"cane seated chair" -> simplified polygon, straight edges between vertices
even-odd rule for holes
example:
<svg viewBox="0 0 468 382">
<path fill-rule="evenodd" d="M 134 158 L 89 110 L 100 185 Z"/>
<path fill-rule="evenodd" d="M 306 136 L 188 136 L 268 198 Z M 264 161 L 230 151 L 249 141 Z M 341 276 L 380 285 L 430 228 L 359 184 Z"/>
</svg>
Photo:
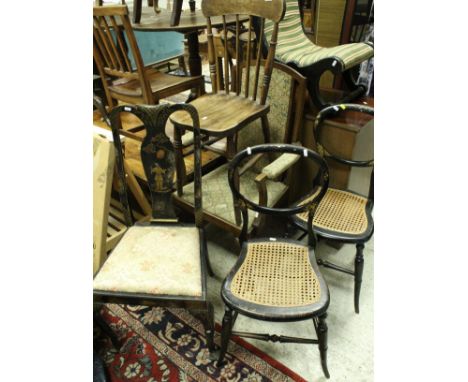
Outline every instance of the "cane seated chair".
<svg viewBox="0 0 468 382">
<path fill-rule="evenodd" d="M 252 127 L 248 124 L 257 119 L 261 120 L 265 143 L 269 141 L 269 130 L 267 114 L 270 108 L 266 101 L 269 89 L 277 36 L 278 24 L 284 14 L 284 0 L 274 0 L 267 2 L 260 0 L 243 0 L 234 2 L 215 0 L 202 0 L 202 10 L 207 19 L 207 33 L 210 71 L 213 92 L 204 95 L 191 102 L 197 109 L 200 115 L 201 133 L 215 140 L 227 137 L 227 159 L 232 158 L 236 152 L 235 141 L 236 134 L 240 129 Z M 243 82 L 240 61 L 240 33 L 244 30 L 240 20 L 241 15 L 249 15 L 248 30 L 251 30 L 255 19 L 259 24 L 262 31 L 266 20 L 270 20 L 273 26 L 267 58 L 263 61 L 259 58 L 256 62 L 253 89 L 249 86 L 251 65 L 249 53 L 245 64 L 246 70 Z M 222 33 L 225 37 L 229 34 L 226 22 L 226 15 L 235 15 L 236 19 L 235 36 L 235 54 L 229 53 L 227 37 L 224 40 L 224 69 L 219 65 L 214 43 L 211 17 L 221 16 L 224 20 Z M 175 113 L 171 118 L 172 122 L 181 128 L 191 130 L 191 121 L 186 113 Z M 235 82 L 231 80 L 229 72 L 229 60 L 234 54 L 237 63 L 236 67 Z M 252 41 L 248 38 L 247 49 L 250 54 Z M 260 77 L 260 68 L 265 69 Z M 224 79 L 224 86 L 221 85 L 221 79 Z"/>
<path fill-rule="evenodd" d="M 355 312 L 359 314 L 359 302 L 364 262 L 363 252 L 365 243 L 373 236 L 374 226 L 372 215 L 373 204 L 373 159 L 367 160 L 352 160 L 343 158 L 329 152 L 321 143 L 322 129 L 324 125 L 324 120 L 328 117 L 336 116 L 346 110 L 365 113 L 373 116 L 373 108 L 366 106 L 354 104 L 343 104 L 328 107 L 324 109 L 317 115 L 314 130 L 315 141 L 319 152 L 325 159 L 353 167 L 368 167 L 372 168 L 369 191 L 368 196 L 364 196 L 348 190 L 329 188 L 322 199 L 314 217 L 313 224 L 314 230 L 319 237 L 338 242 L 356 244 L 355 269 L 349 270 L 324 260 L 318 259 L 320 265 L 354 276 L 354 302 Z M 294 225 L 307 233 L 307 216 L 301 213 L 292 218 Z M 314 195 L 309 195 L 302 199 L 298 204 L 305 203 Z"/>
<path fill-rule="evenodd" d="M 152 306 L 176 306 L 189 309 L 201 318 L 206 330 L 208 348 L 213 349 L 213 309 L 207 299 L 206 282 L 207 250 L 201 217 L 202 202 L 201 197 L 200 137 L 197 111 L 190 105 L 179 104 L 175 105 L 143 106 L 119 106 L 113 109 L 110 116 L 117 156 L 117 164 L 122 184 L 125 184 L 122 148 L 118 130 L 120 113 L 124 111 L 132 113 L 141 119 L 147 132 L 142 145 L 141 154 L 152 199 L 152 214 L 150 222 L 139 222 L 129 228 L 96 275 L 93 282 L 94 298 L 96 302 L 108 302 Z M 182 109 L 188 111 L 194 120 L 195 159 L 196 163 L 195 182 L 196 186 L 195 199 L 195 225 L 179 223 L 171 201 L 175 170 L 174 147 L 163 130 L 171 112 Z M 122 205 L 126 206 L 129 217 L 127 193 L 124 185 L 121 196 Z"/>
<path fill-rule="evenodd" d="M 329 378 L 326 355 L 327 349 L 327 327 L 325 321 L 326 313 L 329 303 L 329 293 L 327 285 L 318 268 L 315 258 L 314 250 L 316 242 L 313 231 L 312 222 L 316 208 L 328 187 L 328 169 L 325 161 L 314 151 L 296 145 L 278 144 L 264 144 L 247 148 L 236 155 L 229 165 L 229 184 L 234 197 L 238 199 L 242 214 L 243 227 L 239 238 L 242 244 L 241 254 L 236 263 L 222 284 L 221 295 L 225 305 L 225 314 L 223 318 L 221 346 L 218 363 L 222 362 L 226 353 L 230 336 L 235 335 L 267 341 L 310 343 L 319 345 L 322 366 L 325 376 Z M 272 208 L 261 206 L 247 197 L 239 189 L 235 174 L 242 161 L 257 154 L 268 152 L 281 152 L 288 157 L 307 158 L 319 166 L 318 184 L 320 188 L 315 197 L 300 205 L 289 208 Z M 307 245 L 294 240 L 275 237 L 247 239 L 248 209 L 252 209 L 258 213 L 267 214 L 279 217 L 304 212 L 309 214 L 308 223 L 309 241 Z M 309 339 L 263 334 L 236 332 L 232 331 L 238 313 L 251 318 L 267 321 L 290 322 L 312 319 L 318 339 Z"/>
<path fill-rule="evenodd" d="M 274 63 L 271 78 L 271 89 L 268 94 L 267 100 L 270 105 L 269 120 L 270 137 L 272 142 L 285 143 L 297 142 L 303 115 L 304 100 L 306 92 L 306 78 L 284 64 Z M 204 204 L 203 215 L 204 219 L 238 236 L 241 229 L 241 220 L 240 211 L 233 200 L 227 179 L 228 165 L 224 164 L 203 176 L 204 194 Z M 290 180 L 289 173 L 281 174 L 272 174 L 280 162 L 269 163 L 276 158 L 267 158 L 263 156 L 253 160 L 250 164 L 242 169 L 243 179 L 242 189 L 250 199 L 266 206 L 273 207 L 283 198 L 287 195 Z M 264 138 L 261 133 L 261 121 L 257 120 L 238 132 L 236 136 L 237 149 L 242 150 L 249 146 L 264 143 Z M 175 203 L 189 213 L 193 213 L 193 203 L 194 187 L 193 183 L 186 183 L 182 176 L 177 185 L 177 192 L 174 196 Z M 264 220 L 262 216 L 255 217 L 254 211 L 249 211 L 249 217 L 248 230 L 260 229 Z M 253 86 L 254 70 L 250 70 L 250 85 Z M 244 75 L 247 68 L 243 68 Z"/>
<path fill-rule="evenodd" d="M 127 5 L 116 5 L 112 6 L 93 6 L 93 56 L 103 83 L 104 90 L 108 105 L 115 106 L 118 101 L 133 104 L 158 104 L 161 99 L 193 88 L 198 89 L 199 94 L 204 93 L 204 81 L 202 76 L 196 76 L 188 77 L 165 74 L 150 66 L 145 67 L 129 18 L 129 13 Z M 132 57 L 135 64 L 132 66 Z"/>
<path fill-rule="evenodd" d="M 364 94 L 366 90 L 363 85 L 357 85 L 350 70 L 374 56 L 374 49 L 372 43 L 355 43 L 345 44 L 333 47 L 321 47 L 314 44 L 306 35 L 303 29 L 298 0 L 286 0 L 286 11 L 285 16 L 279 25 L 278 41 L 275 58 L 280 61 L 293 67 L 308 78 L 308 88 L 310 96 L 315 106 L 320 110 L 329 105 L 321 96 L 319 84 L 323 73 L 330 71 L 334 74 L 342 74 L 346 84 L 351 92 L 337 103 L 348 102 Z M 265 29 L 265 36 L 271 36 L 274 27 L 268 20 Z"/>
</svg>

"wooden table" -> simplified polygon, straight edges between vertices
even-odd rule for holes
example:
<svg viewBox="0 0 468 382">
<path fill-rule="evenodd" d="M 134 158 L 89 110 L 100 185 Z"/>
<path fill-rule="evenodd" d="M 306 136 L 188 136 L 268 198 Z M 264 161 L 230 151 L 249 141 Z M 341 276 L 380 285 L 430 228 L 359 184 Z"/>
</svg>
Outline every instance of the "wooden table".
<svg viewBox="0 0 468 382">
<path fill-rule="evenodd" d="M 190 74 L 194 76 L 201 75 L 202 73 L 201 58 L 199 54 L 199 48 L 198 31 L 206 28 L 206 19 L 201 10 L 195 10 L 195 13 L 188 10 L 183 10 L 180 19 L 179 24 L 175 26 L 171 26 L 171 18 L 172 12 L 164 9 L 157 15 L 152 7 L 142 7 L 141 19 L 139 23 L 132 23 L 132 27 L 138 31 L 147 31 L 151 32 L 164 31 L 174 31 L 186 34 L 188 44 L 189 58 L 188 62 Z M 212 27 L 218 27 L 223 25 L 222 17 L 212 17 Z M 235 23 L 235 15 L 225 17 L 227 24 Z M 241 18 L 241 21 L 245 21 L 247 18 Z"/>
</svg>

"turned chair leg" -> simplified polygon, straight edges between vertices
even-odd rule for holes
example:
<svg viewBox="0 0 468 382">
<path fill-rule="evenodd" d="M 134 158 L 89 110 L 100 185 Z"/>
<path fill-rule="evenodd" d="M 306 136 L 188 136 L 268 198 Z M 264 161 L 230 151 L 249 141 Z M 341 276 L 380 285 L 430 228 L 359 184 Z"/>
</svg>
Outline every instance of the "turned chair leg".
<svg viewBox="0 0 468 382">
<path fill-rule="evenodd" d="M 330 376 L 327 365 L 327 349 L 328 333 L 328 329 L 327 325 L 325 321 L 327 315 L 326 313 L 318 317 L 317 322 L 318 320 L 317 329 L 317 335 L 319 343 L 319 347 L 321 363 L 322 368 L 323 372 L 327 379 L 331 377 Z"/>
<path fill-rule="evenodd" d="M 209 302 L 207 302 L 206 323 L 205 329 L 207 340 L 207 346 L 210 352 L 213 352 L 215 348 L 214 343 L 214 310 L 213 305 Z"/>
<path fill-rule="evenodd" d="M 231 336 L 233 324 L 233 312 L 230 308 L 226 306 L 225 308 L 225 312 L 222 323 L 221 338 L 221 345 L 220 352 L 218 360 L 218 365 L 221 365 L 224 359 L 225 355 L 227 351 L 229 340 Z M 236 316 L 237 318 L 237 313 Z"/>
<path fill-rule="evenodd" d="M 354 278 L 355 276 L 354 297 L 354 302 L 355 312 L 359 314 L 359 304 L 360 294 L 364 264 L 363 250 L 365 245 L 360 243 L 356 245 L 357 250 L 355 260 L 355 271 Z"/>
</svg>

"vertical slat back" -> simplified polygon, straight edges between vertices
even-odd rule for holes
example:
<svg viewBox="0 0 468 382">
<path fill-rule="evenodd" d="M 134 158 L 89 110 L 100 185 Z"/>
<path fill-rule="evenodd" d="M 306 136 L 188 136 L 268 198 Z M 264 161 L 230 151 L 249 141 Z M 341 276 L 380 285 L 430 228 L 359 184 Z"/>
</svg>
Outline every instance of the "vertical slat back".
<svg viewBox="0 0 468 382">
<path fill-rule="evenodd" d="M 98 65 L 102 65 L 102 71 L 111 77 L 132 78 L 139 80 L 145 102 L 152 104 L 152 94 L 149 82 L 145 77 L 144 65 L 129 18 L 129 13 L 126 5 L 117 5 L 111 6 L 93 7 L 93 31 L 95 44 L 94 49 L 97 55 L 96 61 Z M 130 56 L 131 52 L 135 64 L 135 68 L 132 67 Z"/>
<path fill-rule="evenodd" d="M 240 15 L 236 14 L 236 34 L 235 38 L 236 62 L 236 85 L 235 83 L 236 91 L 236 95 L 240 94 L 241 77 L 241 73 L 240 52 L 240 27 L 239 16 Z"/>
<path fill-rule="evenodd" d="M 226 94 L 229 94 L 229 84 L 230 80 L 229 71 L 229 62 L 228 41 L 228 32 L 226 22 L 226 17 L 227 16 L 223 15 L 223 22 L 224 44 L 224 78 L 225 86 L 224 86 Z"/>
<path fill-rule="evenodd" d="M 252 16 L 249 17 L 248 32 L 247 53 L 246 73 L 245 86 L 245 97 L 248 98 L 249 94 L 250 69 L 251 63 L 251 47 L 252 27 L 252 20 L 253 20 Z"/>
<path fill-rule="evenodd" d="M 261 60 L 262 56 L 261 51 L 261 43 L 256 44 L 258 47 L 256 63 L 253 92 L 253 99 L 256 100 L 257 96 L 257 92 L 259 80 L 259 73 Z M 257 37 L 259 41 L 263 41 L 264 29 L 265 20 L 263 17 L 261 20 L 259 37 Z"/>
<path fill-rule="evenodd" d="M 219 74 L 217 71 L 216 59 L 217 60 L 214 44 L 213 33 L 212 31 L 211 20 L 210 16 L 207 19 L 207 32 L 208 52 L 208 56 L 210 75 L 212 86 L 212 92 L 217 93 L 219 89 L 218 80 Z"/>
</svg>

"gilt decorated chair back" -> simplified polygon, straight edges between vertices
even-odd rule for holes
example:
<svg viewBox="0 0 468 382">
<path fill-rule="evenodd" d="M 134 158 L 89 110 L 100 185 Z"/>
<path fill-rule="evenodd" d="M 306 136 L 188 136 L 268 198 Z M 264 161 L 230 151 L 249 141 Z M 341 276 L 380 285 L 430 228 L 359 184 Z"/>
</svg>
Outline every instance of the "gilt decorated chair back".
<svg viewBox="0 0 468 382">
<path fill-rule="evenodd" d="M 169 116 L 174 112 L 181 110 L 188 112 L 193 121 L 194 139 L 194 187 L 195 223 L 200 228 L 202 224 L 202 203 L 201 182 L 200 135 L 199 118 L 197 110 L 190 104 L 164 104 L 160 105 L 151 105 L 119 106 L 113 109 L 110 116 L 112 130 L 117 153 L 117 166 L 122 185 L 122 191 L 120 196 L 122 205 L 127 209 L 127 213 L 130 214 L 123 162 L 123 152 L 119 134 L 120 116 L 122 112 L 132 113 L 143 122 L 146 134 L 141 145 L 141 157 L 152 200 L 152 223 L 166 223 L 177 222 L 177 217 L 175 213 L 172 201 L 172 194 L 175 188 L 176 161 L 174 148 L 170 138 L 166 135 L 165 128 Z"/>
<path fill-rule="evenodd" d="M 261 105 L 265 105 L 269 89 L 278 34 L 278 24 L 284 16 L 285 8 L 284 0 L 233 0 L 229 1 L 211 0 L 202 0 L 202 12 L 207 17 L 208 47 L 210 74 L 214 93 L 223 92 L 252 99 Z M 270 21 L 273 26 L 267 55 L 264 61 L 262 58 L 261 47 L 259 43 L 254 66 L 251 61 L 255 30 L 259 31 L 262 39 L 264 35 L 264 29 L 266 20 Z M 223 21 L 222 32 L 224 47 L 224 68 L 217 64 L 217 55 L 213 38 L 212 17 L 221 16 Z M 240 65 L 243 47 L 241 46 L 240 35 L 246 30 L 242 23 L 244 16 L 248 16 L 247 26 L 248 34 L 245 44 L 247 44 L 245 61 Z M 234 16 L 235 28 L 230 30 L 234 35 L 234 57 L 229 52 L 228 46 L 229 42 L 227 25 Z M 230 75 L 229 58 L 235 58 L 237 64 L 234 70 Z M 249 75 L 252 69 L 255 73 L 253 78 Z M 242 72 L 242 66 L 246 67 L 246 72 Z M 260 72 L 260 67 L 263 67 L 262 76 Z M 253 79 L 253 88 L 249 83 Z"/>
</svg>

